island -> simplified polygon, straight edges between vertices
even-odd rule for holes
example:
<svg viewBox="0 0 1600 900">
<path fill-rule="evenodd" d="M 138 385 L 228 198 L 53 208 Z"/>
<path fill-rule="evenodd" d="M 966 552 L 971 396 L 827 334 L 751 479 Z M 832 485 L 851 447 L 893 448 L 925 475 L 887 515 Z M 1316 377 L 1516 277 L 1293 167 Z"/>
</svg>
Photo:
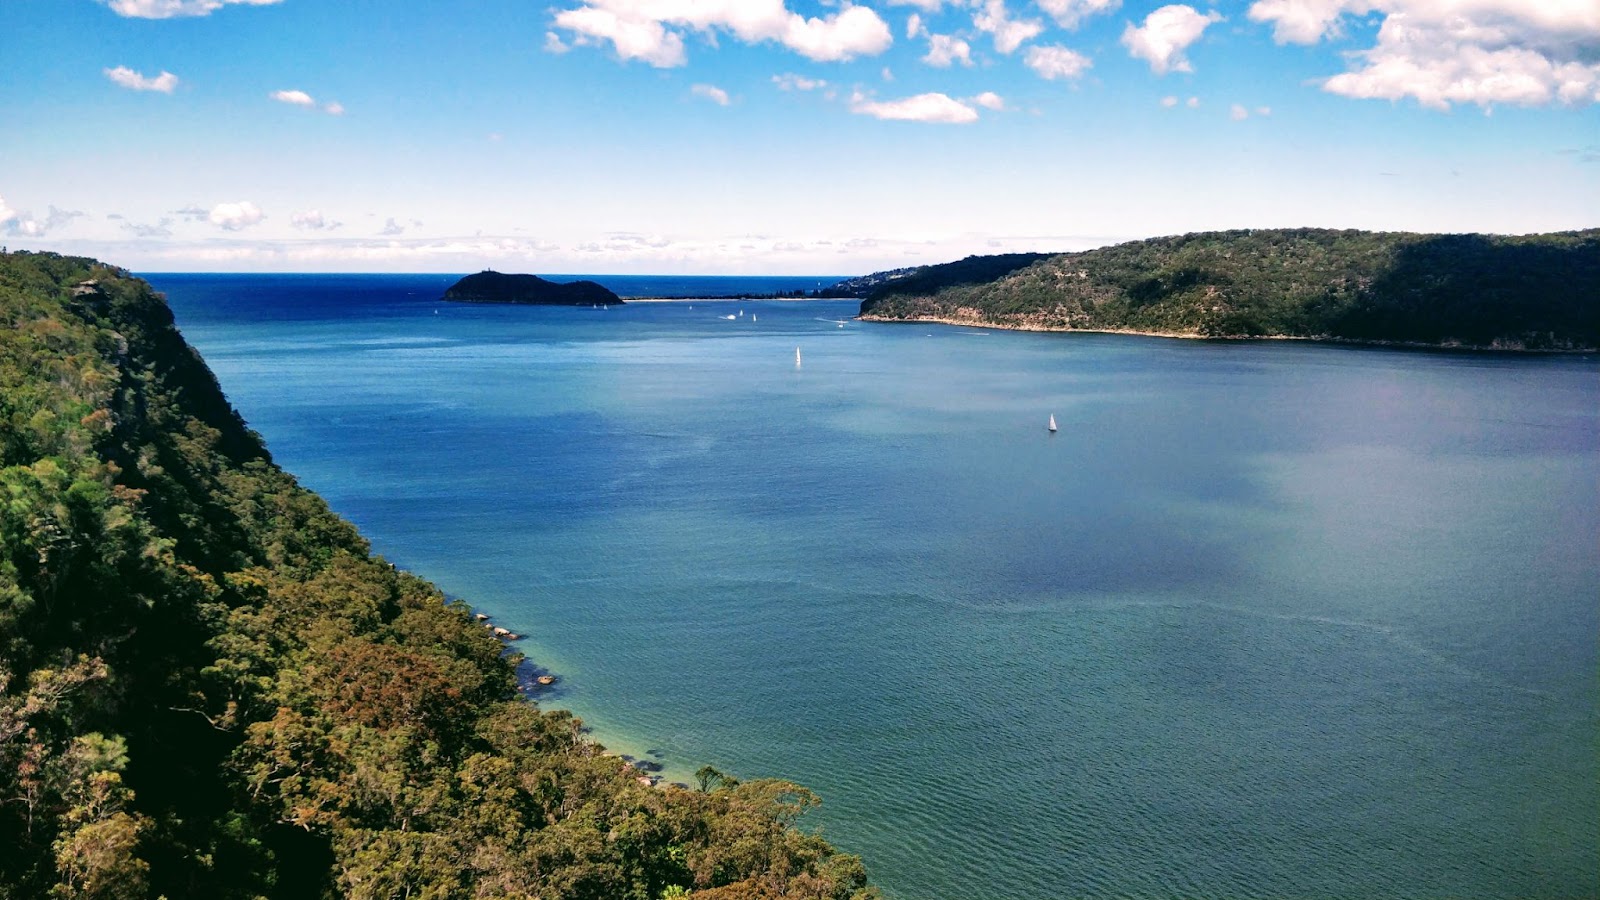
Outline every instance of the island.
<svg viewBox="0 0 1600 900">
<path fill-rule="evenodd" d="M 445 291 L 443 299 L 454 302 L 581 306 L 621 304 L 625 302 L 613 292 L 596 282 L 584 280 L 567 283 L 554 282 L 531 274 L 507 274 L 487 269 L 462 278 Z"/>
<path fill-rule="evenodd" d="M 1189 338 L 1278 338 L 1497 350 L 1590 352 L 1600 347 L 1600 229 L 1536 235 L 1422 234 L 1302 228 L 1206 232 L 1136 241 L 1075 253 L 982 256 L 855 280 L 870 287 L 859 309 L 864 320 L 933 322 L 1024 330 L 1119 332 Z"/>
<path fill-rule="evenodd" d="M 519 687 L 541 674 L 485 625 L 489 617 L 377 556 L 357 529 L 279 466 L 175 326 L 169 306 L 145 281 L 93 260 L 39 252 L 0 255 L 0 547 L 0 800 L 0 898 L 269 898 L 698 898 L 702 900 L 873 900 L 862 864 L 794 823 L 817 796 L 788 781 L 716 777 L 695 786 L 658 783 L 592 740 L 571 713 L 540 709 Z"/>
</svg>

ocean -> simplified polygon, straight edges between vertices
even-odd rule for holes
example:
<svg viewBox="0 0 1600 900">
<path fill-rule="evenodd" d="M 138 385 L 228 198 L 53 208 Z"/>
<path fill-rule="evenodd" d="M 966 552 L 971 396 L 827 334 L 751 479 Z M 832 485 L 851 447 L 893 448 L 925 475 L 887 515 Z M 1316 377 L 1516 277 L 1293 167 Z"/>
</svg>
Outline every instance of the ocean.
<svg viewBox="0 0 1600 900">
<path fill-rule="evenodd" d="M 379 552 L 526 635 L 519 648 L 561 680 L 539 702 L 577 712 L 600 741 L 683 780 L 704 763 L 742 778 L 791 778 L 823 796 L 808 824 L 860 856 L 892 900 L 1052 900 L 1064 897 L 1596 897 L 1600 888 L 1600 365 L 1596 358 L 1482 355 L 1269 341 L 1241 343 L 854 322 L 854 301 L 710 301 L 626 304 L 605 310 L 439 303 L 453 276 L 246 276 L 155 274 L 184 332 L 277 460 L 359 526 Z M 835 279 L 614 279 L 590 275 L 624 294 L 665 296 L 811 289 Z"/>
</svg>

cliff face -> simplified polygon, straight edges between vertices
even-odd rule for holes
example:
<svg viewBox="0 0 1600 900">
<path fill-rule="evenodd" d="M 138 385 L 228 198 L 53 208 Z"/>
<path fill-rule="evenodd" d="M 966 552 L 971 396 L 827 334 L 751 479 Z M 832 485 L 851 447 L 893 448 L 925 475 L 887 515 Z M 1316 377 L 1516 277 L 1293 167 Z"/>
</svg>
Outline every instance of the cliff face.
<svg viewBox="0 0 1600 900">
<path fill-rule="evenodd" d="M 1108 330 L 1204 337 L 1276 336 L 1514 349 L 1576 350 L 1600 347 L 1600 230 L 1524 236 L 1407 234 L 1315 229 L 1280 229 L 1200 233 L 1134 242 L 1035 260 L 989 257 L 932 267 L 882 285 L 861 305 L 862 316 L 877 319 L 929 319 L 1037 330 Z"/>
<path fill-rule="evenodd" d="M 507 274 L 486 270 L 463 278 L 445 292 L 443 300 L 460 302 L 525 304 L 534 305 L 599 305 L 619 304 L 623 302 L 614 292 L 592 281 L 557 283 L 529 274 Z"/>
</svg>

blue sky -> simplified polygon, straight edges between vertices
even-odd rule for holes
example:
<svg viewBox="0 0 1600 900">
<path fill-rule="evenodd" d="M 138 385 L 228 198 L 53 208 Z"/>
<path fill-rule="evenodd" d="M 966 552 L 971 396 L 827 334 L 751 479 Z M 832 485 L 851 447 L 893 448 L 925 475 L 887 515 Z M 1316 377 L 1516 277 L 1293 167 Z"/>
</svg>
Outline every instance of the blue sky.
<svg viewBox="0 0 1600 900">
<path fill-rule="evenodd" d="M 0 46 L 8 87 L 0 96 L 0 243 L 87 254 L 142 271 L 470 271 L 487 265 L 517 271 L 615 273 L 853 273 L 996 252 L 1081 249 L 1126 239 L 1219 228 L 1306 226 L 1520 233 L 1600 226 L 1600 0 L 1271 0 L 1178 4 L 1132 0 L 584 0 L 403 3 L 348 0 L 35 0 L 7 5 Z"/>
</svg>

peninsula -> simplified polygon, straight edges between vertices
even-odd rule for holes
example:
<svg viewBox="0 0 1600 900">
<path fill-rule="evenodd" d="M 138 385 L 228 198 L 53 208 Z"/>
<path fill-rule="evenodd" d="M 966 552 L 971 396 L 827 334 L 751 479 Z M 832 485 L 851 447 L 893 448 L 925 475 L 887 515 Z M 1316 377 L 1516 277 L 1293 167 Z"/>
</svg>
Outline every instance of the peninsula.
<svg viewBox="0 0 1600 900">
<path fill-rule="evenodd" d="M 506 274 L 487 270 L 463 277 L 445 292 L 443 299 L 447 301 L 479 303 L 496 303 L 530 305 L 567 305 L 571 306 L 620 304 L 624 301 L 613 292 L 598 283 L 585 280 L 566 283 L 553 282 L 530 274 Z"/>
<path fill-rule="evenodd" d="M 1526 236 L 1413 234 L 1319 229 L 1259 229 L 1200 233 L 1131 242 L 1077 253 L 978 257 L 860 280 L 873 285 L 860 307 L 861 318 L 878 321 L 918 321 L 1027 330 L 1120 332 L 1196 338 L 1282 338 L 1507 350 L 1590 351 L 1600 347 L 1600 229 Z"/>
</svg>

